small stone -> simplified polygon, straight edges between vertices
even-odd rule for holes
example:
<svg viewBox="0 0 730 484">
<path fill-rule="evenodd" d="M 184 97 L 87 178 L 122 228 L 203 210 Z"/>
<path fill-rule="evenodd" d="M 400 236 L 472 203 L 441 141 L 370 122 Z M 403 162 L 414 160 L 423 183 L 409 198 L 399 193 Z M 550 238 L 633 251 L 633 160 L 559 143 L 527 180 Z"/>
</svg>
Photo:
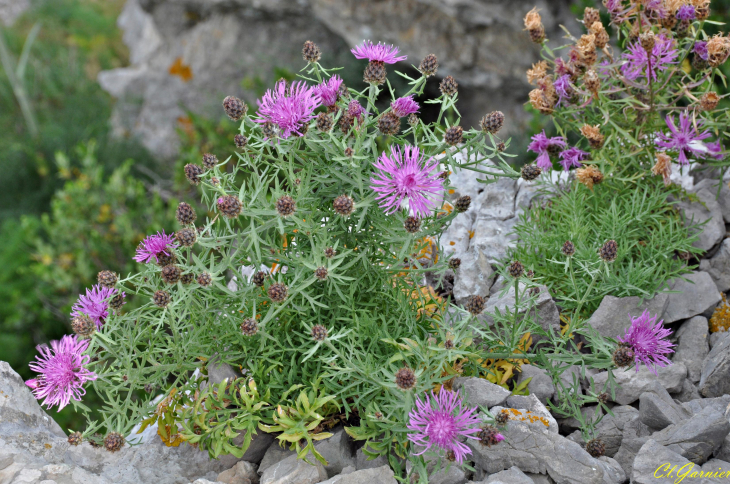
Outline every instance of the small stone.
<svg viewBox="0 0 730 484">
<path fill-rule="evenodd" d="M 524 473 L 516 466 L 509 467 L 510 468 L 491 475 L 483 482 L 486 484 L 534 484 L 534 481 Z"/>
<path fill-rule="evenodd" d="M 618 385 L 616 389 L 614 402 L 624 405 L 628 405 L 639 399 L 641 394 L 650 389 L 654 381 L 658 381 L 669 393 L 680 392 L 687 374 L 687 367 L 680 362 L 664 367 L 657 368 L 657 377 L 642 364 L 637 372 L 635 368 L 613 370 L 615 381 Z M 601 389 L 606 386 L 608 372 L 600 372 L 593 377 L 596 388 Z"/>
<path fill-rule="evenodd" d="M 362 469 L 346 473 L 344 472 L 325 481 L 321 484 L 398 484 L 393 472 L 389 465 L 384 465 L 374 468 Z"/>
<path fill-rule="evenodd" d="M 684 362 L 688 370 L 688 378 L 691 382 L 696 383 L 700 381 L 703 363 L 709 352 L 709 328 L 707 318 L 700 316 L 696 316 L 683 323 L 676 333 L 678 342 L 672 362 Z"/>
<path fill-rule="evenodd" d="M 482 378 L 472 377 L 467 378 L 459 377 L 454 380 L 453 385 L 454 390 L 460 390 L 463 400 L 473 407 L 479 405 L 489 408 L 503 404 L 511 394 L 511 392 Z"/>
<path fill-rule="evenodd" d="M 706 186 L 698 184 L 699 188 L 695 187 L 694 192 L 699 199 L 699 202 L 690 202 L 686 200 L 681 200 L 674 206 L 682 211 L 686 225 L 689 229 L 691 234 L 699 234 L 699 238 L 692 244 L 694 247 L 706 252 L 708 251 L 721 241 L 725 235 L 725 226 L 723 216 L 722 209 L 716 198 L 716 193 Z M 696 226 L 710 220 L 706 224 L 700 227 Z"/>
<path fill-rule="evenodd" d="M 723 335 L 713 347 L 703 361 L 701 375 L 698 387 L 700 394 L 704 397 L 718 397 L 722 395 L 730 393 L 730 365 L 730 333 L 724 333 Z"/>
<path fill-rule="evenodd" d="M 663 386 L 657 382 L 653 382 L 653 384 L 649 391 L 643 393 L 639 399 L 640 419 L 642 423 L 655 430 L 661 430 L 673 424 L 687 419 L 691 416 L 689 412 L 680 405 L 675 402 Z"/>
<path fill-rule="evenodd" d="M 669 303 L 669 294 L 660 293 L 649 299 L 642 299 L 636 296 L 620 298 L 608 295 L 604 297 L 598 308 L 588 320 L 588 324 L 596 330 L 602 337 L 615 338 L 624 335 L 626 330 L 630 327 L 631 323 L 629 316 L 636 317 L 640 316 L 644 310 L 648 310 L 652 316 L 658 315 L 658 320 L 662 319 L 666 308 Z"/>
<path fill-rule="evenodd" d="M 543 404 L 547 404 L 547 401 L 552 398 L 555 393 L 555 387 L 547 371 L 535 366 L 528 364 L 522 364 L 520 368 L 521 370 L 517 377 L 517 384 L 519 385 L 529 378 L 531 379 L 527 386 L 530 394 L 536 396 Z"/>
<path fill-rule="evenodd" d="M 714 309 L 721 300 L 721 297 L 714 282 L 708 273 L 700 271 L 683 275 L 689 282 L 679 279 L 669 282 L 672 291 L 680 291 L 682 292 L 669 294 L 669 302 L 664 314 L 664 325 L 677 321 L 691 318 L 697 315 L 711 316 Z"/>
<path fill-rule="evenodd" d="M 315 465 L 309 464 L 300 459 L 299 460 L 296 455 L 292 455 L 267 468 L 261 476 L 260 484 L 317 484 L 328 478 L 324 468 L 320 462 L 314 459 L 310 459 Z"/>
<path fill-rule="evenodd" d="M 700 270 L 709 274 L 716 286 L 719 292 L 725 292 L 730 290 L 730 238 L 723 241 L 718 251 L 710 259 L 704 259 L 700 261 Z"/>
</svg>

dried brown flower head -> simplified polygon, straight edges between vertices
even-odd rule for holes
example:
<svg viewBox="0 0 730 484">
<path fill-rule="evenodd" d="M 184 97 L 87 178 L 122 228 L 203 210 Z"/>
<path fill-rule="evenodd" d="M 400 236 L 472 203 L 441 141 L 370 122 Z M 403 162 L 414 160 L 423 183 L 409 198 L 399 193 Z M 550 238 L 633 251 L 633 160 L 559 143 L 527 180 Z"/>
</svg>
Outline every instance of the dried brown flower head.
<svg viewBox="0 0 730 484">
<path fill-rule="evenodd" d="M 545 30 L 541 20 L 541 17 L 536 7 L 527 13 L 524 19 L 524 23 L 527 31 L 529 32 L 531 40 L 535 43 L 540 44 L 545 41 Z"/>
<path fill-rule="evenodd" d="M 581 134 L 588 140 L 592 148 L 596 149 L 600 149 L 602 147 L 605 140 L 605 136 L 600 133 L 600 125 L 593 126 L 585 124 L 580 129 Z"/>
<path fill-rule="evenodd" d="M 658 162 L 654 165 L 651 170 L 653 175 L 662 175 L 665 186 L 669 186 L 671 183 L 670 177 L 671 175 L 671 158 L 667 154 L 663 153 L 657 153 L 656 157 Z"/>
<path fill-rule="evenodd" d="M 575 170 L 575 175 L 577 180 L 588 188 L 592 190 L 594 185 L 603 182 L 604 175 L 595 166 L 591 165 L 587 165 L 582 168 Z"/>
<path fill-rule="evenodd" d="M 527 79 L 529 83 L 534 85 L 537 81 L 547 76 L 549 68 L 547 61 L 542 60 L 535 64 L 533 64 L 531 68 L 527 70 Z"/>
</svg>

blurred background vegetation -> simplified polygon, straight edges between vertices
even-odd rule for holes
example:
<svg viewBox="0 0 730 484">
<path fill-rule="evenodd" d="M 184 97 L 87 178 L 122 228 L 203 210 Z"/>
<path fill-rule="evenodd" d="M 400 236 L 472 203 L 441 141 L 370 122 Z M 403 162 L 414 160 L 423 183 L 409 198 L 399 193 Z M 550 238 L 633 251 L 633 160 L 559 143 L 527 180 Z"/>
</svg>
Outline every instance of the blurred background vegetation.
<svg viewBox="0 0 730 484">
<path fill-rule="evenodd" d="M 189 113 L 180 135 L 184 146 L 175 163 L 162 164 L 132 139 L 118 139 L 111 137 L 109 121 L 114 100 L 100 88 L 96 80 L 99 71 L 128 65 L 128 53 L 115 22 L 125 0 L 35 0 L 31 8 L 10 27 L 0 29 L 0 233 L 0 359 L 7 361 L 24 378 L 32 377 L 26 364 L 36 356 L 35 345 L 57 339 L 70 332 L 68 313 L 79 294 L 96 282 L 96 272 L 108 268 L 125 276 L 135 268 L 131 258 L 138 243 L 150 232 L 176 230 L 174 211 L 180 199 L 194 204 L 197 198 L 184 178 L 181 167 L 186 163 L 198 161 L 202 153 L 229 150 L 236 125 L 221 117 L 207 120 Z M 527 132 L 513 145 L 512 152 L 523 155 L 528 135 L 542 129 L 547 119 L 536 115 Z M 59 414 L 52 412 L 63 428 L 82 428 L 70 406 Z M 730 0 L 712 0 L 715 18 L 727 18 Z M 596 5 L 592 0 L 576 1 L 575 16 L 581 18 L 584 5 Z M 278 68 L 271 76 L 293 78 L 293 74 Z M 261 94 L 267 86 L 259 81 Z"/>
</svg>

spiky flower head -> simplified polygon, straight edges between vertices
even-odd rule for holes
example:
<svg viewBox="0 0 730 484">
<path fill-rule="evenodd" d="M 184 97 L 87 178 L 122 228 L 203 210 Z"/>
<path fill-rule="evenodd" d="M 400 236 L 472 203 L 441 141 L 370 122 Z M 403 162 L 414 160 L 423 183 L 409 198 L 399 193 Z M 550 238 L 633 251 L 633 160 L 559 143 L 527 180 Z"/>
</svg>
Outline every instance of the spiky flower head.
<svg viewBox="0 0 730 484">
<path fill-rule="evenodd" d="M 463 127 L 456 125 L 458 126 L 452 126 L 447 129 L 444 134 L 444 141 L 450 146 L 455 146 L 463 142 Z"/>
<path fill-rule="evenodd" d="M 391 103 L 391 108 L 393 113 L 400 117 L 404 117 L 418 112 L 420 107 L 417 102 L 413 99 L 413 95 L 401 97 Z"/>
<path fill-rule="evenodd" d="M 594 98 L 597 98 L 601 85 L 599 76 L 595 69 L 589 69 L 585 74 L 583 78 L 583 83 L 585 88 L 593 94 Z"/>
<path fill-rule="evenodd" d="M 665 153 L 659 152 L 656 156 L 657 161 L 651 170 L 653 175 L 661 175 L 665 186 L 669 186 L 671 183 L 671 158 Z"/>
<path fill-rule="evenodd" d="M 720 100 L 720 96 L 714 91 L 710 91 L 702 95 L 699 102 L 700 108 L 704 111 L 712 111 L 717 108 Z"/>
<path fill-rule="evenodd" d="M 361 122 L 363 115 L 368 115 L 369 113 L 365 111 L 365 110 L 357 99 L 353 99 L 348 103 L 347 114 L 351 117 L 356 119 Z"/>
<path fill-rule="evenodd" d="M 251 336 L 255 335 L 258 331 L 258 324 L 255 318 L 245 318 L 240 326 L 241 331 L 244 336 Z"/>
<path fill-rule="evenodd" d="M 194 223 L 198 216 L 192 206 L 185 202 L 181 202 L 178 206 L 176 210 L 176 218 L 181 225 L 188 225 Z"/>
<path fill-rule="evenodd" d="M 327 80 L 319 84 L 316 88 L 315 93 L 321 104 L 328 107 L 335 105 L 338 99 L 340 87 L 343 81 L 339 76 L 335 74 Z"/>
<path fill-rule="evenodd" d="M 600 14 L 598 10 L 594 8 L 590 7 L 585 7 L 584 12 L 583 23 L 586 28 L 590 29 L 592 25 L 596 22 L 600 22 Z"/>
<path fill-rule="evenodd" d="M 656 375 L 656 368 L 669 366 L 671 362 L 665 355 L 671 354 L 675 345 L 670 342 L 668 338 L 672 334 L 671 330 L 663 327 L 663 320 L 657 321 L 658 315 L 651 316 L 648 310 L 644 310 L 641 316 L 634 318 L 629 315 L 632 324 L 626 331 L 623 337 L 618 338 L 619 342 L 633 351 L 637 373 L 642 363 Z"/>
<path fill-rule="evenodd" d="M 598 49 L 603 49 L 608 43 L 610 39 L 609 35 L 605 28 L 600 20 L 593 23 L 588 31 L 595 37 L 595 44 Z"/>
<path fill-rule="evenodd" d="M 171 249 L 177 247 L 174 241 L 174 234 L 165 234 L 164 230 L 154 235 L 150 235 L 141 242 L 136 251 L 136 255 L 133 259 L 138 262 L 143 263 L 148 263 L 154 260 L 157 263 L 161 254 L 171 257 L 172 253 Z"/>
<path fill-rule="evenodd" d="M 77 446 L 81 444 L 83 440 L 83 438 L 81 432 L 75 431 L 77 432 L 73 432 L 69 435 L 67 440 L 70 445 Z"/>
<path fill-rule="evenodd" d="M 429 77 L 435 75 L 437 71 L 439 65 L 438 60 L 435 54 L 428 54 L 421 62 L 419 66 L 419 70 L 425 77 Z"/>
<path fill-rule="evenodd" d="M 236 121 L 240 120 L 246 113 L 248 109 L 248 106 L 236 97 L 232 96 L 227 96 L 223 101 L 223 107 L 226 113 L 231 120 Z"/>
<path fill-rule="evenodd" d="M 570 241 L 566 241 L 563 245 L 561 249 L 561 251 L 565 256 L 569 257 L 574 255 L 575 253 L 575 245 Z"/>
<path fill-rule="evenodd" d="M 593 33 L 582 35 L 576 44 L 575 49 L 578 55 L 578 65 L 588 68 L 597 62 L 596 39 Z"/>
<path fill-rule="evenodd" d="M 315 277 L 321 281 L 322 281 L 326 280 L 328 275 L 328 271 L 326 267 L 322 266 L 319 266 L 315 271 Z"/>
<path fill-rule="evenodd" d="M 188 272 L 183 274 L 180 279 L 180 282 L 185 285 L 190 284 L 195 280 L 195 277 L 193 273 Z"/>
<path fill-rule="evenodd" d="M 204 273 L 199 274 L 197 278 L 197 280 L 198 284 L 202 287 L 207 287 L 211 285 L 212 283 L 212 278 L 211 274 L 207 272 L 202 272 Z"/>
<path fill-rule="evenodd" d="M 516 278 L 516 279 L 522 277 L 524 274 L 524 267 L 522 263 L 518 261 L 513 261 L 508 267 L 508 271 L 511 277 Z"/>
<path fill-rule="evenodd" d="M 415 387 L 417 379 L 415 374 L 413 370 L 407 366 L 398 370 L 395 374 L 395 382 L 397 387 L 402 390 L 406 391 L 411 389 Z"/>
<path fill-rule="evenodd" d="M 383 135 L 388 136 L 393 136 L 397 134 L 400 130 L 400 119 L 398 115 L 392 111 L 390 111 L 385 113 L 378 118 L 378 129 Z"/>
<path fill-rule="evenodd" d="M 458 84 L 452 76 L 448 75 L 442 79 L 439 85 L 440 92 L 445 96 L 451 96 L 455 95 L 458 91 Z"/>
<path fill-rule="evenodd" d="M 642 45 L 641 41 L 638 40 L 629 44 L 627 51 L 622 54 L 623 58 L 626 62 L 621 67 L 621 71 L 624 76 L 631 81 L 635 81 L 641 78 L 647 79 L 650 76 L 652 82 L 657 82 L 658 73 L 668 70 L 673 65 L 677 63 L 678 51 L 673 40 L 663 34 L 655 35 L 655 42 L 651 52 L 651 62 L 649 62 L 649 55 Z"/>
<path fill-rule="evenodd" d="M 593 149 L 600 149 L 603 145 L 605 140 L 605 136 L 600 132 L 600 125 L 590 126 L 592 125 L 584 124 L 580 129 L 581 134 L 586 138 Z"/>
<path fill-rule="evenodd" d="M 485 307 L 485 300 L 482 296 L 474 295 L 470 297 L 465 306 L 465 309 L 470 313 L 476 316 L 476 315 L 481 314 Z"/>
<path fill-rule="evenodd" d="M 556 148 L 564 149 L 567 145 L 565 138 L 561 136 L 548 138 L 543 130 L 542 132 L 537 134 L 532 137 L 532 141 L 528 146 L 528 150 L 538 154 L 536 165 L 543 170 L 547 170 L 552 168 L 552 164 L 550 160 L 550 151 Z"/>
<path fill-rule="evenodd" d="M 271 122 L 278 126 L 280 137 L 285 139 L 292 135 L 303 136 L 304 127 L 315 117 L 313 112 L 320 104 L 316 86 L 308 86 L 305 82 L 299 81 L 292 82 L 289 87 L 284 79 L 278 81 L 273 89 L 269 89 L 258 103 L 259 105 L 257 123 L 263 124 Z"/>
<path fill-rule="evenodd" d="M 586 444 L 586 450 L 592 457 L 597 458 L 601 457 L 601 456 L 605 455 L 605 445 L 600 438 L 590 439 Z"/>
<path fill-rule="evenodd" d="M 243 149 L 247 144 L 248 140 L 247 137 L 241 134 L 236 134 L 234 137 L 234 142 L 235 146 L 239 149 Z"/>
<path fill-rule="evenodd" d="M 578 182 L 584 185 L 588 188 L 592 190 L 594 185 L 602 182 L 604 178 L 603 173 L 597 168 L 593 165 L 589 165 L 583 168 L 579 168 L 575 171 L 575 175 Z"/>
<path fill-rule="evenodd" d="M 79 402 L 85 393 L 83 386 L 87 381 L 97 380 L 97 375 L 85 368 L 91 358 L 87 355 L 82 355 L 88 347 L 90 340 L 82 339 L 75 335 L 65 335 L 60 340 L 51 342 L 50 348 L 46 345 L 37 345 L 37 351 L 41 354 L 36 356 L 36 361 L 29 363 L 30 369 L 39 374 L 36 378 L 28 380 L 25 383 L 32 391 L 36 399 L 45 399 L 42 403 L 47 409 L 58 404 L 58 412 L 69 404 L 71 398 Z"/>
<path fill-rule="evenodd" d="M 565 74 L 557 78 L 554 84 L 554 87 L 558 96 L 557 106 L 571 102 L 576 97 L 576 93 L 572 83 L 572 79 L 569 74 Z"/>
<path fill-rule="evenodd" d="M 526 74 L 528 82 L 533 85 L 539 80 L 547 76 L 549 68 L 548 62 L 542 60 L 537 63 L 533 64 L 531 68 L 527 70 Z"/>
<path fill-rule="evenodd" d="M 534 180 L 539 177 L 542 172 L 541 168 L 534 164 L 529 164 L 523 166 L 521 170 L 521 177 L 526 181 L 530 181 Z"/>
<path fill-rule="evenodd" d="M 714 68 L 718 67 L 725 62 L 730 54 L 730 38 L 725 37 L 721 34 L 717 34 L 708 40 L 706 46 L 708 55 L 707 60 L 710 66 Z"/>
<path fill-rule="evenodd" d="M 252 279 L 252 283 L 255 285 L 259 287 L 263 287 L 266 279 L 267 273 L 263 271 L 258 271 L 253 275 Z"/>
<path fill-rule="evenodd" d="M 267 294 L 272 301 L 278 303 L 285 301 L 288 296 L 288 287 L 284 284 L 278 283 L 274 283 L 267 289 Z"/>
<path fill-rule="evenodd" d="M 336 256 L 336 252 L 333 247 L 328 247 L 324 250 L 324 254 L 326 258 L 330 258 L 334 257 L 335 254 Z"/>
<path fill-rule="evenodd" d="M 392 45 L 382 44 L 383 43 L 374 44 L 369 40 L 365 40 L 363 43 L 350 50 L 351 52 L 357 59 L 366 59 L 371 62 L 378 62 L 388 64 L 393 64 L 397 62 L 406 60 L 408 56 L 398 56 L 399 50 L 398 48 Z"/>
<path fill-rule="evenodd" d="M 448 264 L 450 269 L 455 270 L 459 268 L 462 262 L 460 258 L 455 257 L 451 259 L 450 259 Z"/>
<path fill-rule="evenodd" d="M 572 167 L 581 167 L 582 165 L 581 161 L 583 161 L 589 158 L 590 154 L 586 152 L 575 147 L 570 148 L 562 151 L 559 155 L 560 159 L 559 163 L 564 167 L 564 171 L 568 171 Z"/>
<path fill-rule="evenodd" d="M 336 213 L 342 216 L 348 216 L 352 214 L 354 210 L 354 199 L 345 194 L 339 196 L 334 200 L 333 204 L 333 208 Z"/>
<path fill-rule="evenodd" d="M 509 413 L 506 409 L 502 409 L 495 417 L 495 422 L 499 425 L 504 425 L 508 422 L 510 417 Z"/>
<path fill-rule="evenodd" d="M 327 338 L 328 334 L 327 328 L 319 324 L 313 326 L 311 330 L 311 335 L 314 340 L 319 342 L 323 341 Z"/>
<path fill-rule="evenodd" d="M 302 52 L 303 59 L 309 63 L 314 63 L 319 61 L 321 57 L 321 51 L 317 45 L 313 42 L 308 40 L 304 43 L 303 47 Z"/>
<path fill-rule="evenodd" d="M 536 7 L 526 14 L 524 21 L 525 26 L 530 35 L 531 40 L 535 43 L 540 44 L 545 41 L 545 30 L 541 20 L 541 17 Z"/>
<path fill-rule="evenodd" d="M 438 162 L 432 158 L 425 160 L 418 147 L 406 146 L 402 149 L 399 145 L 391 145 L 389 154 L 383 152 L 378 161 L 373 165 L 376 171 L 371 178 L 371 189 L 378 193 L 376 199 L 380 201 L 380 205 L 388 215 L 408 206 L 410 215 L 417 217 L 427 217 L 437 206 L 437 198 L 442 194 L 443 188 L 439 179 Z"/>
<path fill-rule="evenodd" d="M 171 301 L 171 297 L 169 293 L 165 291 L 159 290 L 153 294 L 153 303 L 160 308 L 164 308 L 168 306 Z"/>
<path fill-rule="evenodd" d="M 162 280 L 168 284 L 176 284 L 180 280 L 182 273 L 181 269 L 174 265 L 168 265 L 163 267 L 161 271 L 161 276 Z"/>
<path fill-rule="evenodd" d="M 99 285 L 95 285 L 90 289 L 86 288 L 86 295 L 80 295 L 77 301 L 73 306 L 71 316 L 74 317 L 84 314 L 90 318 L 96 325 L 97 329 L 101 329 L 105 321 L 109 314 L 109 300 L 119 293 L 116 288 L 103 287 Z"/>
<path fill-rule="evenodd" d="M 328 114 L 324 112 L 318 114 L 316 124 L 316 129 L 321 132 L 328 132 L 332 129 L 333 125 L 333 121 L 332 117 Z"/>
<path fill-rule="evenodd" d="M 184 168 L 185 175 L 189 182 L 194 185 L 198 185 L 200 182 L 200 176 L 204 174 L 203 168 L 198 165 L 194 164 L 186 164 Z"/>
<path fill-rule="evenodd" d="M 504 436 L 494 427 L 490 425 L 486 425 L 485 427 L 481 428 L 477 434 L 477 437 L 482 445 L 492 447 L 490 446 L 495 445 L 504 440 Z"/>
<path fill-rule="evenodd" d="M 96 329 L 96 324 L 92 321 L 90 317 L 85 314 L 81 313 L 82 314 L 72 317 L 71 325 L 73 332 L 81 337 L 88 337 L 92 335 Z"/>
<path fill-rule="evenodd" d="M 618 247 L 616 240 L 607 240 L 602 246 L 599 250 L 599 254 L 600 258 L 607 262 L 612 262 L 616 260 Z"/>
<path fill-rule="evenodd" d="M 217 157 L 213 154 L 209 153 L 204 153 L 202 159 L 202 163 L 206 169 L 212 169 L 218 164 L 218 160 Z"/>
<path fill-rule="evenodd" d="M 471 197 L 467 195 L 460 197 L 456 200 L 454 204 L 454 208 L 457 212 L 461 213 L 465 212 L 469 209 L 471 202 Z"/>
<path fill-rule="evenodd" d="M 690 21 L 696 18 L 695 6 L 688 4 L 684 4 L 678 8 L 675 15 L 678 20 L 683 21 Z"/>
<path fill-rule="evenodd" d="M 473 435 L 479 432 L 478 424 L 480 420 L 477 414 L 477 407 L 468 408 L 464 406 L 458 392 L 450 392 L 442 386 L 437 396 L 432 390 L 430 397 L 427 393 L 423 401 L 419 396 L 416 400 L 415 407 L 409 412 L 408 438 L 413 444 L 424 447 L 423 451 L 413 455 L 420 455 L 434 447 L 448 453 L 453 452 L 454 460 L 460 464 L 464 461 L 464 457 L 472 452 L 468 446 L 459 440 L 461 436 L 471 439 L 478 439 Z"/>
<path fill-rule="evenodd" d="M 639 41 L 643 49 L 648 52 L 652 52 L 653 49 L 656 43 L 656 37 L 653 31 L 649 30 L 645 32 L 642 32 L 639 36 Z"/>
<path fill-rule="evenodd" d="M 504 124 L 505 118 L 504 114 L 500 111 L 493 111 L 484 116 L 480 121 L 480 126 L 482 130 L 486 133 L 496 134 L 500 131 Z"/>
<path fill-rule="evenodd" d="M 291 196 L 285 195 L 278 198 L 275 205 L 278 213 L 283 217 L 287 217 L 293 214 L 296 210 L 296 202 Z"/>
<path fill-rule="evenodd" d="M 192 228 L 184 228 L 180 230 L 174 235 L 176 239 L 180 244 L 181 246 L 188 247 L 192 247 L 196 243 L 197 239 L 197 231 Z"/>
<path fill-rule="evenodd" d="M 404 227 L 407 232 L 412 234 L 420 231 L 421 225 L 421 220 L 416 217 L 412 216 L 408 216 L 404 223 Z"/>
<path fill-rule="evenodd" d="M 674 119 L 674 115 L 667 115 L 666 122 L 669 131 L 668 135 L 662 132 L 657 133 L 658 139 L 655 144 L 661 148 L 679 152 L 678 162 L 683 165 L 689 164 L 689 160 L 688 155 L 693 155 L 697 157 L 704 158 L 707 153 L 703 150 L 697 148 L 703 144 L 697 143 L 711 136 L 709 129 L 699 133 L 698 128 L 702 128 L 702 121 L 698 120 L 694 122 L 687 112 L 682 112 L 679 116 L 679 126 L 675 125 Z"/>
<path fill-rule="evenodd" d="M 369 84 L 380 85 L 385 83 L 387 76 L 387 72 L 384 63 L 376 61 L 368 63 L 363 75 L 363 81 Z"/>
<path fill-rule="evenodd" d="M 236 196 L 232 195 L 227 195 L 217 198 L 217 207 L 220 212 L 225 216 L 232 219 L 238 217 L 242 210 L 242 205 L 240 200 Z"/>
<path fill-rule="evenodd" d="M 97 281 L 100 286 L 111 288 L 115 286 L 118 281 L 118 275 L 112 271 L 106 270 L 102 270 L 97 275 Z"/>
<path fill-rule="evenodd" d="M 533 89 L 529 94 L 529 99 L 531 104 L 534 109 L 538 110 L 541 114 L 549 115 L 553 113 L 556 102 L 550 98 L 543 89 L 537 88 L 539 89 Z"/>
<path fill-rule="evenodd" d="M 116 432 L 109 432 L 104 439 L 104 446 L 107 451 L 112 452 L 116 452 L 122 449 L 124 445 L 125 441 L 124 437 L 120 434 Z"/>
</svg>

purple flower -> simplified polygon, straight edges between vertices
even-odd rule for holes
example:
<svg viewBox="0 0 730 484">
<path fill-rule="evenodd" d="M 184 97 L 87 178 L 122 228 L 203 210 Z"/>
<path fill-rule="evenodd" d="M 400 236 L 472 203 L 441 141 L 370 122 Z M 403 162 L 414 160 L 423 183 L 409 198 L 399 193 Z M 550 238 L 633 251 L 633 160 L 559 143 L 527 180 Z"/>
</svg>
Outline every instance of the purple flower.
<svg viewBox="0 0 730 484">
<path fill-rule="evenodd" d="M 709 155 L 718 160 L 723 160 L 725 156 L 723 152 L 723 147 L 720 140 L 713 143 L 706 143 L 705 146 L 707 149 Z"/>
<path fill-rule="evenodd" d="M 691 5 L 686 4 L 679 7 L 676 13 L 676 19 L 683 21 L 689 21 L 695 19 L 695 8 Z"/>
<path fill-rule="evenodd" d="M 407 56 L 397 56 L 399 49 L 393 46 L 379 43 L 376 45 L 366 39 L 361 45 L 357 46 L 351 50 L 352 54 L 358 59 L 367 59 L 371 62 L 380 62 L 390 64 L 394 64 L 395 62 L 407 60 Z"/>
<path fill-rule="evenodd" d="M 168 247 L 172 248 L 177 247 L 172 234 L 168 235 L 163 230 L 161 235 L 159 231 L 156 235 L 149 236 L 140 243 L 137 249 L 135 257 L 133 259 L 138 262 L 145 263 L 151 262 L 153 258 L 158 263 L 158 255 L 162 253 L 168 256 L 172 256 L 170 252 L 168 252 Z"/>
<path fill-rule="evenodd" d="M 557 104 L 558 106 L 564 101 L 568 101 L 572 98 L 574 94 L 574 90 L 571 81 L 571 74 L 564 74 L 557 79 L 554 83 L 554 87 L 559 96 L 559 99 Z"/>
<path fill-rule="evenodd" d="M 58 412 L 69 403 L 71 398 L 79 402 L 85 393 L 83 386 L 87 381 L 96 380 L 97 375 L 83 367 L 89 362 L 90 356 L 81 354 L 88 348 L 90 340 L 79 340 L 76 335 L 66 335 L 59 341 L 51 341 L 51 349 L 46 345 L 36 346 L 40 356 L 36 356 L 36 361 L 29 364 L 30 369 L 39 374 L 37 378 L 25 381 L 26 385 L 31 388 L 36 399 L 46 398 L 42 404 L 49 408 L 55 405 L 59 405 Z"/>
<path fill-rule="evenodd" d="M 409 414 L 409 421 L 407 428 L 411 431 L 408 435 L 408 439 L 416 445 L 426 447 L 423 451 L 413 455 L 420 455 L 435 446 L 445 451 L 453 451 L 457 463 L 461 464 L 465 456 L 472 453 L 471 449 L 457 439 L 461 436 L 476 440 L 475 434 L 481 430 L 477 427 L 481 420 L 474 414 L 478 408 L 464 408 L 458 392 L 453 393 L 446 390 L 442 386 L 437 397 L 431 390 L 432 401 L 427 393 L 423 402 L 419 397 L 415 401 L 416 406 Z"/>
<path fill-rule="evenodd" d="M 424 158 L 417 147 L 407 145 L 402 152 L 400 146 L 394 145 L 390 147 L 390 155 L 383 152 L 378 161 L 373 165 L 377 171 L 371 179 L 371 189 L 378 193 L 376 200 L 380 200 L 380 206 L 389 214 L 401 209 L 407 202 L 411 215 L 425 217 L 437 206 L 436 198 L 443 190 L 442 184 L 438 177 L 438 162 L 431 158 L 424 162 Z"/>
<path fill-rule="evenodd" d="M 110 299 L 117 295 L 117 289 L 95 285 L 90 289 L 86 288 L 86 295 L 80 295 L 77 301 L 73 306 L 71 316 L 73 317 L 82 315 L 80 313 L 86 314 L 91 320 L 95 322 L 97 330 L 100 330 L 109 314 L 108 312 Z M 126 296 L 122 291 L 122 299 Z"/>
<path fill-rule="evenodd" d="M 338 98 L 338 92 L 343 80 L 337 75 L 333 75 L 331 78 L 323 82 L 316 87 L 316 95 L 323 106 L 334 106 Z"/>
<path fill-rule="evenodd" d="M 692 120 L 687 112 L 681 112 L 679 118 L 679 128 L 675 125 L 673 116 L 667 115 L 666 121 L 670 134 L 666 135 L 661 132 L 657 134 L 659 140 L 656 141 L 656 146 L 671 150 L 675 150 L 679 152 L 678 162 L 686 166 L 689 162 L 687 155 L 692 154 L 699 157 L 704 158 L 704 151 L 698 148 L 696 142 L 707 138 L 711 136 L 710 132 L 706 131 L 699 133 Z M 702 126 L 701 121 L 697 121 L 698 128 Z"/>
<path fill-rule="evenodd" d="M 565 140 L 562 136 L 548 138 L 543 130 L 542 132 L 532 137 L 532 141 L 528 146 L 528 150 L 538 154 L 536 165 L 542 169 L 545 170 L 553 168 L 550 159 L 550 152 L 554 150 L 560 150 L 566 148 L 567 144 Z"/>
<path fill-rule="evenodd" d="M 360 122 L 362 114 L 367 115 L 370 113 L 367 113 L 361 105 L 358 100 L 352 99 L 348 105 L 348 115 L 354 118 L 357 118 Z"/>
<path fill-rule="evenodd" d="M 587 160 L 590 154 L 576 147 L 572 147 L 561 152 L 559 156 L 560 156 L 560 163 L 563 167 L 564 171 L 568 171 L 572 167 L 581 167 L 582 165 L 581 161 Z"/>
<path fill-rule="evenodd" d="M 402 97 L 391 103 L 391 109 L 396 115 L 400 117 L 404 117 L 414 113 L 417 113 L 419 109 L 419 106 L 417 102 L 413 100 L 413 94 L 408 96 Z"/>
<path fill-rule="evenodd" d="M 631 325 L 626 331 L 625 336 L 617 338 L 619 342 L 633 349 L 637 373 L 641 362 L 656 375 L 656 367 L 666 367 L 672 363 L 664 355 L 674 352 L 672 343 L 667 338 L 673 332 L 663 327 L 663 321 L 656 322 L 658 315 L 651 317 L 649 311 L 645 310 L 642 315 L 636 318 L 631 318 Z"/>
<path fill-rule="evenodd" d="M 634 81 L 642 77 L 646 77 L 650 75 L 653 83 L 657 80 L 658 71 L 664 71 L 668 69 L 670 65 L 677 63 L 678 51 L 675 47 L 673 40 L 662 34 L 655 37 L 655 44 L 652 50 L 651 63 L 651 73 L 648 75 L 649 65 L 649 58 L 645 49 L 641 46 L 641 42 L 638 40 L 629 45 L 628 51 L 623 53 L 623 57 L 627 62 L 621 66 L 621 70 L 624 76 L 629 80 Z"/>
<path fill-rule="evenodd" d="M 703 60 L 707 61 L 708 57 L 707 42 L 705 41 L 697 41 L 694 45 L 693 52 L 697 55 Z"/>
<path fill-rule="evenodd" d="M 259 118 L 254 121 L 262 124 L 268 121 L 275 123 L 280 129 L 281 138 L 288 138 L 292 133 L 302 137 L 300 130 L 304 124 L 308 123 L 315 117 L 313 112 L 321 104 L 318 95 L 318 86 L 309 86 L 301 81 L 292 82 L 289 87 L 284 79 L 276 83 L 274 89 L 269 89 L 258 102 L 259 106 L 258 112 Z"/>
</svg>

